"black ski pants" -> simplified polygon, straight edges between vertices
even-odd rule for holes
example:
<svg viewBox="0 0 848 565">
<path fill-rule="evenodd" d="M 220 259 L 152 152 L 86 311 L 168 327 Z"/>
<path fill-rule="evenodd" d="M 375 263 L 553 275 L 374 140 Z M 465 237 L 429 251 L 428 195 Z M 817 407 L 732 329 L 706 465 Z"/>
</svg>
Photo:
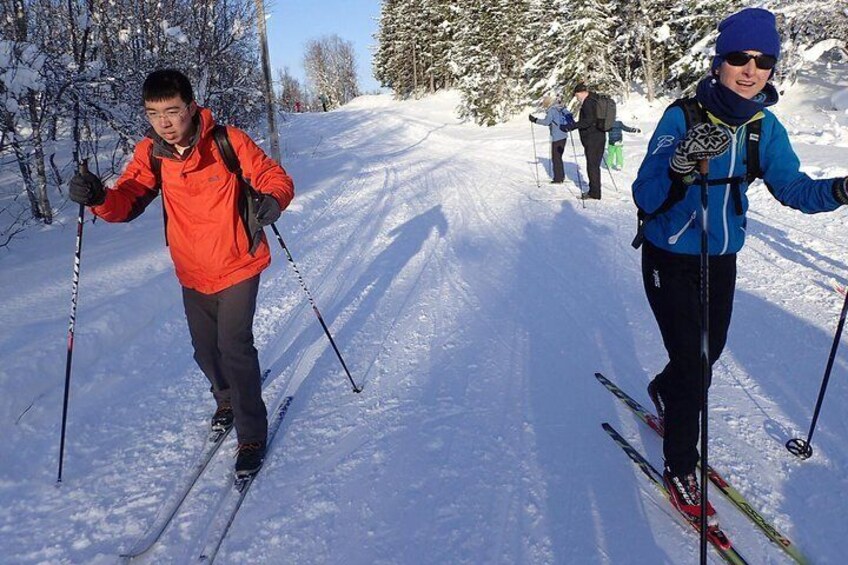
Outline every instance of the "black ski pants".
<svg viewBox="0 0 848 565">
<path fill-rule="evenodd" d="M 553 182 L 564 182 L 564 174 L 563 155 L 565 150 L 567 139 L 568 138 L 551 142 L 551 155 L 553 178 Z"/>
<path fill-rule="evenodd" d="M 588 196 L 598 199 L 601 199 L 601 166 L 606 144 L 606 137 L 604 132 L 598 131 L 581 136 L 581 142 L 584 148 L 586 158 L 587 174 L 589 186 Z"/>
<path fill-rule="evenodd" d="M 194 359 L 211 384 L 211 390 L 218 406 L 230 404 L 233 410 L 235 427 L 239 443 L 265 442 L 267 434 L 267 412 L 261 394 L 261 378 L 257 351 L 254 346 L 252 328 L 259 283 L 259 274 L 214 294 L 204 294 L 183 286 L 183 298 L 185 311 L 194 350 Z"/>
<path fill-rule="evenodd" d="M 700 413 L 702 404 L 701 353 L 700 256 L 671 253 L 645 242 L 643 246 L 642 261 L 643 282 L 649 303 L 658 324 L 669 359 L 668 363 L 655 379 L 665 406 L 664 454 L 667 467 L 673 474 L 680 475 L 695 471 L 699 456 L 697 448 L 700 429 Z M 709 291 L 709 353 L 711 367 L 723 352 L 731 318 L 736 276 L 736 254 L 710 256 Z"/>
</svg>

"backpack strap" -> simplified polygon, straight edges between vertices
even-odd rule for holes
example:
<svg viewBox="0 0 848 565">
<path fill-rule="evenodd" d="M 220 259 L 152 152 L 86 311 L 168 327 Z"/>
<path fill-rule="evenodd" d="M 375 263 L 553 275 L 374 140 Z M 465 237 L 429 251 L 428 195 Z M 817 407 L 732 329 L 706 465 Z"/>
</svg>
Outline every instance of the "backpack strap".
<svg viewBox="0 0 848 565">
<path fill-rule="evenodd" d="M 760 166 L 759 149 L 759 143 L 761 134 L 762 120 L 759 119 L 751 122 L 747 126 L 746 153 L 747 169 L 746 182 L 749 184 L 755 180 L 764 177 Z"/>
<path fill-rule="evenodd" d="M 229 139 L 226 126 L 218 124 L 214 126 L 212 133 L 214 140 L 227 168 L 231 173 L 235 174 L 241 179 L 243 179 L 242 171 L 238 157 L 235 152 Z"/>
<path fill-rule="evenodd" d="M 238 200 L 239 213 L 251 244 L 249 252 L 252 256 L 265 236 L 263 228 L 256 220 L 255 210 L 257 195 L 250 183 L 244 178 L 239 159 L 229 139 L 226 126 L 217 123 L 212 132 L 215 143 L 227 169 L 237 177 L 237 181 L 242 192 Z"/>
<path fill-rule="evenodd" d="M 162 204 L 163 224 L 165 243 L 165 247 L 169 246 L 167 231 L 168 216 L 164 201 L 164 192 L 162 189 L 161 159 L 154 156 L 154 149 L 155 145 L 152 142 L 148 150 L 148 159 L 150 167 L 155 179 L 154 190 L 162 195 Z"/>
</svg>

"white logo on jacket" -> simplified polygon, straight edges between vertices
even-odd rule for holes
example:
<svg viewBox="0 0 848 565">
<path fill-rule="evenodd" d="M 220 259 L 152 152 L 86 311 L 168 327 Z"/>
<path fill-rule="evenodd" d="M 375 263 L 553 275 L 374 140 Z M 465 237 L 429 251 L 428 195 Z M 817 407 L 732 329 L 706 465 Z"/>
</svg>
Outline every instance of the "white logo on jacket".
<svg viewBox="0 0 848 565">
<path fill-rule="evenodd" d="M 671 135 L 661 135 L 657 140 L 657 145 L 655 149 L 652 154 L 653 156 L 662 149 L 674 145 L 675 137 Z"/>
</svg>

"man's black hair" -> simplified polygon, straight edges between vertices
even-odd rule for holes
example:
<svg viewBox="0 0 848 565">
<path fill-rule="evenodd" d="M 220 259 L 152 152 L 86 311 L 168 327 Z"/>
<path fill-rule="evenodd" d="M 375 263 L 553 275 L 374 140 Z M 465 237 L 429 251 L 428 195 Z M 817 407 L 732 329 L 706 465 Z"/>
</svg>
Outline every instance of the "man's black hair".
<svg viewBox="0 0 848 565">
<path fill-rule="evenodd" d="M 178 96 L 188 105 L 194 100 L 193 90 L 189 79 L 181 72 L 175 69 L 161 69 L 152 72 L 147 76 L 143 84 L 142 91 L 142 97 L 144 102 L 155 102 Z"/>
</svg>

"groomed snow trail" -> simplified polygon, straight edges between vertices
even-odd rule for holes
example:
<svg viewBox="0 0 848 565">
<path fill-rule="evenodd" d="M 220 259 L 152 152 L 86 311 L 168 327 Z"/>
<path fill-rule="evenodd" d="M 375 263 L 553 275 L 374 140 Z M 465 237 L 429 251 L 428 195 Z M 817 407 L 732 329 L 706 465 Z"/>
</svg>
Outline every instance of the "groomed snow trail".
<svg viewBox="0 0 848 565">
<path fill-rule="evenodd" d="M 664 502 L 603 432 L 600 423 L 607 420 L 659 464 L 660 441 L 594 380 L 593 373 L 602 370 L 644 403 L 646 381 L 664 362 L 662 345 L 641 286 L 639 254 L 630 247 L 636 216 L 628 194 L 650 133 L 625 136 L 626 168 L 615 174 L 616 191 L 604 169 L 604 199 L 584 205 L 576 199 L 578 182 L 586 183 L 583 153 L 577 143 L 579 175 L 568 147 L 565 185 L 536 184 L 527 117 L 493 128 L 479 128 L 454 118 L 455 94 L 444 93 L 421 101 L 397 102 L 385 96 L 362 97 L 340 111 L 290 116 L 282 128 L 284 165 L 296 181 L 297 197 L 278 225 L 363 394 L 355 396 L 276 240 L 271 240 L 274 263 L 262 277 L 255 330 L 262 366 L 272 372 L 266 395 L 270 407 L 286 393 L 295 397 L 281 433 L 218 555 L 221 563 L 578 563 L 695 562 L 698 538 L 675 522 Z M 213 407 L 204 380 L 193 364 L 179 293 L 161 237 L 161 215 L 156 206 L 130 225 L 86 224 L 65 484 L 54 487 L 73 234 L 72 225 L 47 231 L 4 258 L 0 284 L 15 291 L 0 299 L 0 356 L 0 413 L 8 431 L 0 450 L 0 545 L 14 563 L 111 563 L 142 534 L 194 458 Z M 779 206 L 761 185 L 753 190 L 748 246 L 740 256 L 739 287 L 730 338 L 711 393 L 711 462 L 816 563 L 838 563 L 848 549 L 842 518 L 848 502 L 844 361 L 837 362 L 811 462 L 799 463 L 782 448 L 783 441 L 806 432 L 841 303 L 829 282 L 846 280 L 844 211 L 810 218 Z M 230 479 L 233 445 L 227 445 L 148 561 L 159 563 L 190 563 L 199 548 L 216 494 Z M 714 493 L 726 529 L 743 554 L 753 563 L 785 563 L 784 555 Z M 823 144 L 800 124 L 796 147 L 813 175 L 847 174 L 848 148 Z M 623 119 L 649 133 L 663 109 L 637 100 L 622 107 Z M 548 163 L 544 128 L 536 128 L 540 162 Z"/>
</svg>

